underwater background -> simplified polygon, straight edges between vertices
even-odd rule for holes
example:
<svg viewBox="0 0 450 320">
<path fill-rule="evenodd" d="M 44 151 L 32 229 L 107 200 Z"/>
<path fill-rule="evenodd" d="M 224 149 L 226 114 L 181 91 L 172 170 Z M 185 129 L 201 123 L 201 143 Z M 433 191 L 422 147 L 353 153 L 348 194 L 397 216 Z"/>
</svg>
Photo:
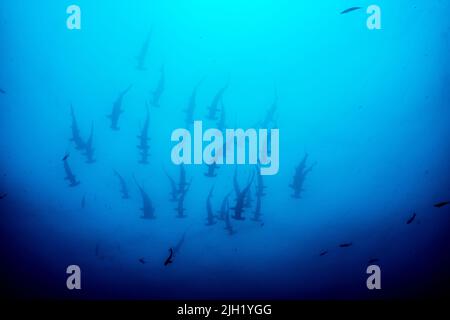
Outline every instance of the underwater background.
<svg viewBox="0 0 450 320">
<path fill-rule="evenodd" d="M 449 1 L 348 1 L 226 0 L 116 1 L 17 1 L 0 1 L 0 151 L 0 201 L 1 297 L 99 299 L 366 299 L 428 297 L 444 295 L 449 285 L 450 205 L 443 204 L 450 199 L 450 89 Z M 277 175 L 261 177 L 265 188 L 259 188 L 254 165 L 219 166 L 209 178 L 207 165 L 174 165 L 170 159 L 172 130 L 188 126 L 189 120 L 202 120 L 204 127 L 218 127 L 221 118 L 226 128 L 278 128 L 280 132 L 280 169 Z M 82 290 L 66 289 L 66 267 L 73 264 L 81 267 Z M 368 30 L 366 8 L 373 3 L 382 8 L 382 30 Z M 366 289 L 366 267 L 371 264 L 380 265 L 382 290 Z M 81 7 L 81 30 L 68 30 L 66 8 L 73 3 Z M 234 205 L 250 181 L 243 220 L 232 219 Z M 216 97 L 220 107 L 216 120 L 208 120 L 208 107 Z M 219 213 L 228 194 L 228 218 L 218 214 L 208 221 L 208 210 Z M 176 251 L 171 264 L 164 265 L 171 247 Z M 143 207 L 154 214 L 154 219 L 142 219 Z M 342 10 L 356 6 L 363 8 L 341 15 Z M 118 126 L 114 129 L 114 109 L 124 111 L 117 113 Z"/>
</svg>

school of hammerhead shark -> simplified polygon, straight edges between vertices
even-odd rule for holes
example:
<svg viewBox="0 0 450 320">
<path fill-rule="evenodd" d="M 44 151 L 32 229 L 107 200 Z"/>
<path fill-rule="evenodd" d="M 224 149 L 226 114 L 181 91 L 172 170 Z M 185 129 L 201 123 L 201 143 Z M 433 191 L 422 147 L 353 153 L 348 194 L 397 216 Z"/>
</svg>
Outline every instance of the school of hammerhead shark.
<svg viewBox="0 0 450 320">
<path fill-rule="evenodd" d="M 241 188 L 238 182 L 237 170 L 235 170 L 233 178 L 234 198 L 234 205 L 231 198 L 233 191 L 229 192 L 223 199 L 218 211 L 214 211 L 211 199 L 213 197 L 214 187 L 210 189 L 206 201 L 206 226 L 213 226 L 219 221 L 224 224 L 224 229 L 230 235 L 237 233 L 230 219 L 242 221 L 247 218 L 243 215 L 253 207 L 251 220 L 262 225 L 262 200 L 266 196 L 263 178 L 258 169 L 259 163 L 245 185 Z M 139 163 L 145 165 L 149 163 L 149 129 L 150 107 L 160 107 L 160 100 L 165 90 L 165 74 L 164 67 L 160 68 L 160 76 L 155 89 L 146 105 L 146 114 L 145 121 L 138 136 Z M 170 184 L 169 201 L 176 203 L 176 213 L 175 217 L 181 219 L 186 218 L 184 202 L 191 185 L 192 179 L 188 180 L 185 167 L 182 163 L 179 167 L 178 181 L 165 171 Z M 80 133 L 74 109 L 71 104 L 70 108 L 71 118 L 71 141 L 77 150 L 83 153 L 86 159 L 86 163 L 91 164 L 95 162 L 93 140 L 93 124 L 88 138 L 84 139 Z M 287 187 L 292 189 L 292 198 L 301 199 L 305 179 L 317 163 L 309 164 L 307 152 L 296 167 L 292 181 Z M 223 96 L 228 88 L 228 84 L 218 90 L 208 108 L 206 119 L 217 122 L 217 128 L 222 131 L 225 127 L 226 115 L 223 100 Z M 111 130 L 120 131 L 119 123 L 120 117 L 123 112 L 122 105 L 123 99 L 131 89 L 132 85 L 119 93 L 108 116 Z M 155 219 L 155 208 L 149 195 L 137 179 L 132 176 L 142 199 L 142 219 Z M 193 123 L 196 106 L 197 91 L 203 80 L 200 80 L 195 86 L 188 100 L 187 106 L 184 110 L 186 127 Z M 259 125 L 263 128 L 277 128 L 276 116 L 278 105 L 278 97 L 275 91 L 275 98 Z M 69 154 L 66 154 L 62 160 L 66 179 L 70 187 L 77 187 L 80 183 L 69 164 Z M 147 36 L 138 55 L 136 68 L 141 71 L 146 70 L 146 61 L 151 35 L 151 31 Z M 112 170 L 118 181 L 123 199 L 130 199 L 129 190 L 126 180 L 118 171 Z M 169 249 L 170 254 L 164 263 L 165 266 L 170 265 L 185 239 L 185 233 L 177 245 Z M 207 170 L 203 175 L 213 180 L 217 175 L 218 163 L 207 164 Z M 450 203 L 448 200 L 434 205 L 437 209 Z M 339 245 L 340 249 L 352 246 L 352 242 L 347 242 Z M 410 224 L 416 219 L 416 212 L 405 223 Z M 323 256 L 327 254 L 329 250 L 323 250 L 318 255 Z M 372 258 L 369 263 L 377 262 L 378 258 Z M 141 263 L 145 263 L 144 259 L 140 259 Z"/>
<path fill-rule="evenodd" d="M 206 226 L 213 226 L 219 221 L 223 222 L 229 235 L 234 235 L 236 231 L 232 224 L 231 219 L 242 221 L 246 219 L 244 215 L 245 211 L 251 209 L 255 201 L 251 220 L 263 225 L 261 207 L 262 199 L 266 195 L 263 177 L 258 169 L 260 165 L 255 165 L 256 169 L 248 179 L 247 183 L 241 188 L 238 181 L 237 170 L 234 171 L 233 183 L 235 199 L 232 207 L 230 203 L 233 191 L 229 192 L 221 202 L 220 209 L 215 213 L 211 200 L 213 195 L 214 187 L 210 190 L 206 200 Z M 160 76 L 155 89 L 152 93 L 150 99 L 146 104 L 146 115 L 144 123 L 138 137 L 139 163 L 145 165 L 149 163 L 149 129 L 150 107 L 160 107 L 160 100 L 165 90 L 165 76 L 164 67 L 160 68 Z M 186 218 L 184 202 L 191 185 L 192 179 L 188 181 L 185 168 L 182 163 L 179 167 L 178 181 L 165 171 L 170 184 L 169 200 L 175 203 L 176 217 L 180 219 Z M 71 141 L 76 149 L 85 156 L 87 165 L 96 162 L 93 141 L 93 123 L 91 126 L 88 138 L 84 139 L 80 131 L 73 105 L 70 105 L 71 125 Z M 228 87 L 228 83 L 216 93 L 208 109 L 206 119 L 217 122 L 217 128 L 222 131 L 225 127 L 225 109 L 223 101 L 223 96 Z M 306 154 L 296 168 L 292 183 L 288 186 L 293 190 L 292 197 L 300 200 L 305 179 L 316 164 L 307 166 L 308 154 Z M 120 117 L 123 112 L 122 105 L 124 98 L 132 88 L 132 84 L 125 89 L 119 93 L 112 107 L 111 113 L 107 116 L 110 122 L 110 129 L 114 131 L 120 131 L 119 123 Z M 142 199 L 142 219 L 156 219 L 155 208 L 149 194 L 133 175 L 134 180 Z M 275 98 L 259 125 L 263 128 L 277 128 L 276 115 L 278 104 L 278 97 L 275 92 Z M 192 125 L 196 106 L 197 91 L 203 80 L 200 80 L 194 87 L 185 109 L 185 122 L 187 126 Z M 78 187 L 80 183 L 69 164 L 69 152 L 62 158 L 65 175 L 69 187 Z M 136 70 L 146 71 L 146 61 L 151 35 L 151 31 L 147 36 L 137 57 Z M 122 199 L 129 199 L 129 188 L 125 179 L 118 171 L 113 170 L 114 175 L 118 178 Z M 212 179 L 217 176 L 218 163 L 206 164 L 207 170 L 203 175 Z M 180 244 L 170 249 L 171 255 L 164 265 L 168 265 L 184 239 L 184 234 Z M 252 189 L 254 184 L 255 190 L 253 198 Z"/>
</svg>

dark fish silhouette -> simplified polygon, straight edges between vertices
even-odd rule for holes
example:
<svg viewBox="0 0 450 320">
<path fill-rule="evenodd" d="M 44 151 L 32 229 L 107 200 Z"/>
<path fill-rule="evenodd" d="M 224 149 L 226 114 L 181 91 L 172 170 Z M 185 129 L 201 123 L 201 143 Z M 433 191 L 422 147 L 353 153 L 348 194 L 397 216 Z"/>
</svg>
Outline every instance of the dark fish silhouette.
<svg viewBox="0 0 450 320">
<path fill-rule="evenodd" d="M 354 11 L 361 9 L 361 7 L 352 7 L 345 10 L 344 10 L 339 14 L 344 14 Z"/>
<path fill-rule="evenodd" d="M 186 181 L 186 172 L 183 164 L 181 164 L 180 167 L 180 173 L 178 187 L 178 193 L 180 194 L 184 193 L 189 186 L 191 184 Z"/>
<path fill-rule="evenodd" d="M 235 193 L 236 198 L 238 197 L 241 192 L 237 176 L 237 168 L 235 168 L 233 179 L 233 185 Z"/>
<path fill-rule="evenodd" d="M 164 170 L 165 173 L 169 180 L 171 188 L 170 197 L 170 201 L 173 202 L 177 201 L 178 199 L 178 189 L 175 180 Z"/>
<path fill-rule="evenodd" d="M 257 194 L 256 200 L 256 204 L 255 209 L 253 213 L 254 213 L 254 215 L 252 219 L 253 221 L 257 221 L 257 222 L 261 221 L 261 198 L 262 196 Z"/>
<path fill-rule="evenodd" d="M 217 176 L 215 170 L 220 168 L 219 164 L 218 166 L 217 164 L 217 160 L 221 157 L 225 157 L 225 155 L 226 143 L 224 143 L 220 149 L 216 150 L 214 157 L 214 162 L 211 164 L 206 164 L 208 168 L 208 171 L 203 174 L 207 177 L 213 178 Z"/>
<path fill-rule="evenodd" d="M 306 153 L 303 159 L 299 165 L 297 166 L 293 181 L 289 186 L 293 189 L 294 193 L 290 196 L 297 199 L 301 198 L 301 192 L 304 191 L 303 186 L 306 177 L 308 173 L 312 170 L 315 165 L 315 164 L 311 165 L 310 167 L 306 168 L 306 164 L 308 156 Z"/>
<path fill-rule="evenodd" d="M 227 230 L 229 235 L 232 235 L 236 233 L 236 232 L 233 227 L 230 220 L 229 210 L 227 210 L 224 217 L 225 225 L 225 230 Z"/>
<path fill-rule="evenodd" d="M 7 197 L 7 193 L 4 193 L 0 194 L 0 200 L 1 200 Z"/>
<path fill-rule="evenodd" d="M 224 94 L 228 87 L 228 84 L 227 84 L 216 93 L 211 104 L 208 108 L 208 113 L 206 117 L 209 120 L 217 120 L 217 112 L 220 111 L 219 103 L 222 101 L 223 97 Z"/>
<path fill-rule="evenodd" d="M 64 161 L 68 159 L 70 155 L 70 153 L 66 153 L 62 159 L 62 161 Z"/>
<path fill-rule="evenodd" d="M 327 254 L 329 252 L 325 250 L 326 251 L 322 251 L 320 254 L 320 256 L 323 256 Z"/>
<path fill-rule="evenodd" d="M 115 102 L 114 102 L 112 110 L 110 115 L 107 117 L 111 119 L 111 126 L 110 124 L 111 129 L 117 131 L 121 128 L 118 127 L 118 122 L 121 114 L 123 113 L 122 104 L 124 96 L 127 94 L 132 87 L 132 85 L 131 84 L 128 88 L 121 92 Z"/>
<path fill-rule="evenodd" d="M 74 110 L 72 104 L 71 107 L 71 114 L 72 122 L 71 126 L 72 136 L 70 140 L 73 141 L 77 150 L 84 150 L 86 146 L 86 144 L 82 138 L 79 129 Z"/>
<path fill-rule="evenodd" d="M 68 161 L 67 159 L 63 161 L 64 165 L 64 168 L 66 176 L 64 179 L 69 181 L 69 186 L 71 187 L 75 187 L 79 185 L 80 183 L 80 182 L 76 180 L 76 176 L 73 173 L 68 163 Z"/>
<path fill-rule="evenodd" d="M 226 128 L 226 113 L 224 104 L 222 98 L 220 101 L 221 105 L 220 110 L 220 117 L 217 123 L 217 129 L 221 131 L 225 130 Z"/>
<path fill-rule="evenodd" d="M 140 191 L 143 202 L 143 207 L 140 209 L 143 211 L 143 215 L 140 217 L 143 219 L 155 219 L 154 210 L 151 199 L 145 191 L 139 184 L 135 178 L 136 177 L 133 177 L 135 181 L 135 182 L 138 187 Z"/>
<path fill-rule="evenodd" d="M 139 162 L 139 163 L 143 164 L 147 164 L 148 162 L 149 150 L 149 146 L 148 142 L 150 139 L 148 138 L 149 120 L 150 116 L 149 115 L 149 108 L 147 104 L 146 107 L 146 118 L 144 124 L 144 125 L 139 136 L 138 137 L 139 141 L 139 145 L 136 147 L 140 150 L 141 154 L 141 158 Z"/>
<path fill-rule="evenodd" d="M 141 264 L 146 264 L 147 261 L 143 258 L 140 258 L 139 261 Z"/>
<path fill-rule="evenodd" d="M 207 164 L 208 170 L 206 173 L 203 174 L 207 177 L 213 178 L 211 177 L 215 177 L 218 175 L 215 173 L 215 169 L 219 168 L 217 167 L 219 166 L 215 163 L 211 163 L 213 164 Z"/>
<path fill-rule="evenodd" d="M 207 221 L 206 225 L 209 226 L 216 224 L 215 217 L 215 216 L 213 213 L 212 205 L 211 200 L 214 188 L 213 186 L 210 190 L 209 194 L 208 194 L 206 206 L 207 208 Z"/>
<path fill-rule="evenodd" d="M 442 202 L 436 203 L 434 206 L 434 207 L 439 208 L 443 207 L 449 204 L 450 204 L 450 201 L 444 201 Z"/>
<path fill-rule="evenodd" d="M 267 111 L 264 118 L 261 123 L 261 127 L 264 128 L 268 128 L 271 126 L 276 126 L 276 121 L 275 116 L 278 109 L 278 96 L 276 88 L 275 87 L 275 92 L 274 99 L 271 106 L 270 107 Z"/>
<path fill-rule="evenodd" d="M 193 124 L 194 118 L 194 113 L 196 106 L 196 99 L 198 87 L 200 86 L 203 81 L 203 79 L 201 79 L 194 88 L 189 99 L 188 105 L 186 109 L 183 110 L 186 114 L 185 120 L 186 128 L 188 128 Z"/>
<path fill-rule="evenodd" d="M 267 154 L 271 154 L 271 141 L 272 137 L 273 136 L 269 135 L 267 137 Z"/>
<path fill-rule="evenodd" d="M 153 107 L 160 107 L 160 99 L 164 91 L 165 87 L 165 74 L 164 65 L 162 65 L 160 71 L 160 77 L 157 85 L 155 89 L 152 93 L 152 95 L 150 103 Z"/>
<path fill-rule="evenodd" d="M 118 177 L 120 184 L 121 189 L 120 190 L 122 194 L 122 199 L 128 199 L 130 198 L 128 188 L 124 178 L 115 170 L 114 171 L 115 175 Z"/>
<path fill-rule="evenodd" d="M 412 213 L 414 214 L 407 220 L 406 224 L 410 224 L 414 221 L 416 217 L 416 213 Z"/>
<path fill-rule="evenodd" d="M 6 94 L 6 91 L 0 88 L 0 93 L 5 94 Z"/>
<path fill-rule="evenodd" d="M 368 262 L 368 264 L 371 264 L 379 261 L 379 259 L 377 258 L 372 258 L 374 259 L 370 259 Z"/>
<path fill-rule="evenodd" d="M 185 197 L 189 188 L 186 188 L 184 192 L 179 195 L 178 200 L 177 209 L 176 207 L 177 214 L 177 218 L 184 218 L 187 216 L 183 213 L 185 212 L 184 203 Z"/>
<path fill-rule="evenodd" d="M 220 220 L 225 220 L 226 213 L 227 215 L 228 213 L 230 208 L 229 207 L 229 198 L 231 194 L 231 192 L 227 194 L 222 201 L 220 210 L 218 211 L 218 215 L 219 214 L 217 218 Z"/>
<path fill-rule="evenodd" d="M 169 265 L 169 264 L 173 263 L 173 259 L 172 261 L 173 255 L 173 249 L 171 248 L 170 247 L 169 252 L 170 252 L 169 257 L 165 260 L 164 265 L 165 266 Z"/>
<path fill-rule="evenodd" d="M 173 260 L 179 252 L 184 243 L 186 234 L 186 232 L 184 232 L 181 238 L 178 242 L 174 248 L 169 248 L 169 257 L 165 260 L 164 265 L 165 266 L 169 265 L 169 264 L 173 263 Z"/>
<path fill-rule="evenodd" d="M 251 208 L 253 202 L 252 191 L 251 193 L 249 189 L 249 192 L 247 192 L 244 203 L 244 208 Z"/>
<path fill-rule="evenodd" d="M 86 163 L 87 163 L 91 164 L 95 162 L 94 155 L 93 140 L 93 124 L 92 124 L 89 138 L 86 144 L 85 145 L 85 149 L 84 154 L 86 157 Z"/>
<path fill-rule="evenodd" d="M 245 210 L 244 204 L 245 206 L 245 200 L 252 184 L 254 178 L 254 174 L 253 174 L 250 180 L 244 189 L 241 191 L 237 197 L 235 207 L 231 209 L 234 209 L 234 215 L 231 217 L 236 220 L 246 220 L 243 216 L 244 208 Z"/>
<path fill-rule="evenodd" d="M 257 172 L 256 191 L 256 196 L 259 197 L 263 197 L 267 194 L 263 191 L 267 188 L 266 187 L 264 184 L 263 178 L 261 174 L 260 173 L 260 168 L 258 165 L 256 168 Z"/>
<path fill-rule="evenodd" d="M 147 35 L 142 46 L 139 55 L 135 58 L 137 58 L 137 69 L 143 71 L 147 70 L 146 69 L 146 62 L 148 51 L 149 45 L 151 38 L 153 30 L 150 30 L 150 31 Z"/>
<path fill-rule="evenodd" d="M 339 245 L 339 247 L 344 248 L 346 248 L 351 246 L 354 244 L 351 242 L 347 243 L 343 243 Z"/>
</svg>

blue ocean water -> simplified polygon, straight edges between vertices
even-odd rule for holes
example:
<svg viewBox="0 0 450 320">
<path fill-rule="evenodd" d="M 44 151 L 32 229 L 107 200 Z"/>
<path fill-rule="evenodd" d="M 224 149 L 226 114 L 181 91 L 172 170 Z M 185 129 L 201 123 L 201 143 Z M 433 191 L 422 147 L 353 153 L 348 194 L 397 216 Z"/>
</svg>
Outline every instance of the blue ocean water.
<svg viewBox="0 0 450 320">
<path fill-rule="evenodd" d="M 42 298 L 131 299 L 360 299 L 438 296 L 448 288 L 450 205 L 438 208 L 433 205 L 450 199 L 449 154 L 450 84 L 448 1 L 288 1 L 186 0 L 160 1 L 21 1 L 0 2 L 0 89 L 0 196 L 2 296 Z M 170 177 L 179 183 L 180 168 L 171 162 L 171 131 L 186 126 L 188 106 L 197 87 L 192 120 L 202 120 L 205 128 L 217 127 L 217 121 L 207 120 L 208 108 L 219 90 L 228 85 L 221 99 L 226 128 L 253 128 L 265 124 L 280 131 L 280 170 L 275 176 L 263 176 L 265 188 L 261 199 L 261 220 L 253 221 L 258 195 L 255 178 L 250 188 L 253 202 L 244 212 L 245 220 L 229 219 L 234 232 L 231 236 L 221 220 L 207 227 L 208 194 L 210 207 L 216 214 L 228 193 L 230 207 L 235 206 L 235 182 L 243 189 L 255 170 L 255 165 L 218 166 L 215 177 L 206 177 L 207 165 L 184 165 L 186 180 L 190 185 L 183 202 L 185 218 L 177 218 L 178 200 L 172 203 Z M 366 7 L 375 3 L 382 9 L 382 30 L 368 30 Z M 368 290 L 366 267 L 371 263 L 380 265 L 382 290 Z M 66 286 L 66 266 L 80 266 L 82 289 L 70 291 Z M 81 8 L 81 30 L 68 30 L 66 8 L 73 3 Z M 312 168 L 302 181 L 300 198 L 292 197 L 294 174 L 307 154 L 304 170 Z M 73 118 L 83 143 L 87 145 L 92 130 L 93 163 L 87 163 L 86 148 L 76 149 Z M 143 203 L 139 186 L 150 197 L 156 219 L 141 219 Z M 138 139 L 145 127 L 147 108 L 157 87 L 162 88 L 158 106 L 149 106 L 148 139 Z M 112 130 L 109 116 L 123 91 L 122 101 L 117 130 Z M 63 163 L 68 164 L 78 185 L 71 187 Z M 129 199 L 123 199 L 117 171 L 129 190 Z M 176 249 L 172 264 L 164 266 L 170 248 Z M 361 5 L 361 9 L 340 15 L 345 8 Z M 274 115 L 264 121 L 274 104 Z M 148 154 L 148 164 L 142 164 L 143 154 Z"/>
</svg>

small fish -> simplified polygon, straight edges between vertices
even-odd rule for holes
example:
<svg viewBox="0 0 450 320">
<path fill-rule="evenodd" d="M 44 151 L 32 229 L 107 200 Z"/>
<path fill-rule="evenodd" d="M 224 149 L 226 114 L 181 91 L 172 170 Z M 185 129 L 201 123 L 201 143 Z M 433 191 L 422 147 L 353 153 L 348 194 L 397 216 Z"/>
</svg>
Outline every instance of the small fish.
<svg viewBox="0 0 450 320">
<path fill-rule="evenodd" d="M 443 207 L 449 204 L 450 204 L 450 201 L 444 201 L 442 202 L 436 203 L 434 206 L 434 207 L 439 208 Z"/>
<path fill-rule="evenodd" d="M 325 250 L 326 251 L 322 251 L 320 254 L 320 256 L 323 256 L 327 254 L 329 252 Z"/>
<path fill-rule="evenodd" d="M 368 262 L 368 264 L 371 264 L 379 261 L 379 259 L 377 258 L 372 258 L 374 259 L 370 259 Z"/>
<path fill-rule="evenodd" d="M 341 12 L 340 14 L 344 14 L 354 11 L 361 9 L 361 7 L 353 7 L 349 8 Z"/>
<path fill-rule="evenodd" d="M 412 213 L 414 214 L 407 220 L 406 224 L 408 224 L 408 225 L 412 223 L 415 219 L 416 217 L 416 213 Z"/>
<path fill-rule="evenodd" d="M 348 242 L 350 243 L 343 243 L 339 245 L 339 247 L 344 248 L 346 248 L 352 246 L 352 242 Z"/>
<path fill-rule="evenodd" d="M 71 153 L 66 153 L 62 159 L 62 161 L 65 161 L 69 158 L 70 154 Z"/>
<path fill-rule="evenodd" d="M 5 94 L 6 94 L 6 91 L 0 88 L 0 93 Z"/>
<path fill-rule="evenodd" d="M 143 258 L 140 258 L 139 261 L 141 264 L 146 264 L 147 261 Z"/>
<path fill-rule="evenodd" d="M 169 264 L 173 263 L 173 259 L 172 261 L 173 255 L 173 249 L 171 248 L 169 249 L 170 253 L 169 257 L 165 260 L 164 265 L 165 266 L 169 265 Z"/>
<path fill-rule="evenodd" d="M 7 197 L 7 193 L 4 193 L 0 194 L 0 200 L 1 200 Z"/>
</svg>

